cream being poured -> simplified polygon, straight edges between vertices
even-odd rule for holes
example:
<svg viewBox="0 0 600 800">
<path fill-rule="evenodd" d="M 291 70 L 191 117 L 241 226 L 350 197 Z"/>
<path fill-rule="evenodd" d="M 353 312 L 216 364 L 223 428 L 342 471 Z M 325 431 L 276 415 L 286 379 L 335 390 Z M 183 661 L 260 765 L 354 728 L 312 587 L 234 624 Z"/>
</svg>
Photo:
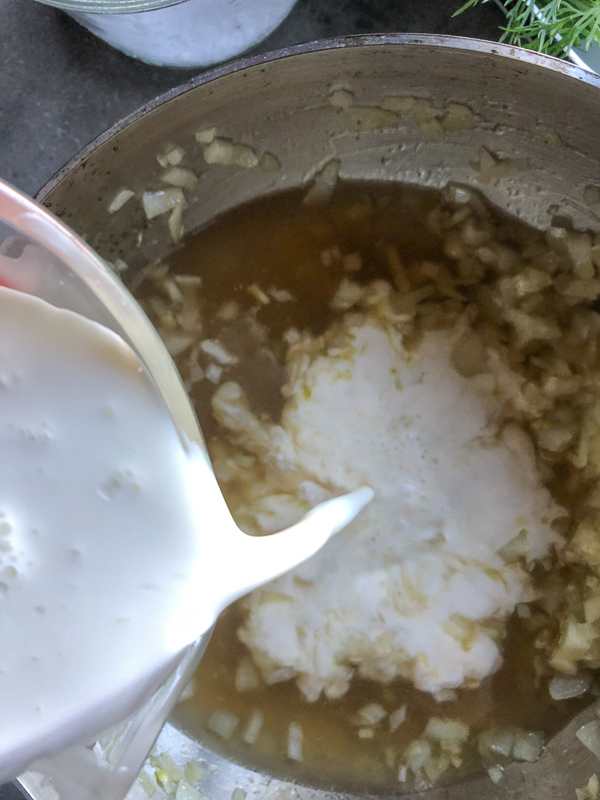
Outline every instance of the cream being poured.
<svg viewBox="0 0 600 800">
<path fill-rule="evenodd" d="M 330 504 L 298 525 L 304 528 L 257 540 L 245 536 L 234 526 L 203 450 L 197 444 L 182 442 L 160 393 L 132 349 L 114 333 L 71 312 L 57 309 L 34 297 L 0 287 L 0 681 L 0 781 L 15 776 L 35 758 L 92 735 L 128 716 L 160 685 L 183 650 L 211 626 L 220 610 L 230 601 L 311 555 L 370 499 L 369 491 Z"/>
</svg>

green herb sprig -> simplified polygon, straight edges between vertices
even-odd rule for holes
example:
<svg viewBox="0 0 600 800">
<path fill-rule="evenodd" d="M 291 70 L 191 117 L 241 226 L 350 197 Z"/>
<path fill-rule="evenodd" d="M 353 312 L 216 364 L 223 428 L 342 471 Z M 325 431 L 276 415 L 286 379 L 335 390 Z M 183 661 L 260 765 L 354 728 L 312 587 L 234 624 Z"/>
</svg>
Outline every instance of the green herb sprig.
<svg viewBox="0 0 600 800">
<path fill-rule="evenodd" d="M 586 50 L 592 42 L 600 42 L 600 0 L 541 0 L 536 4 L 542 18 L 539 20 L 534 10 L 534 3 L 527 0 L 504 0 L 507 22 L 500 40 L 552 55 L 562 56 L 573 47 L 582 47 Z M 465 10 L 487 0 L 468 0 L 454 15 L 460 14 Z"/>
</svg>

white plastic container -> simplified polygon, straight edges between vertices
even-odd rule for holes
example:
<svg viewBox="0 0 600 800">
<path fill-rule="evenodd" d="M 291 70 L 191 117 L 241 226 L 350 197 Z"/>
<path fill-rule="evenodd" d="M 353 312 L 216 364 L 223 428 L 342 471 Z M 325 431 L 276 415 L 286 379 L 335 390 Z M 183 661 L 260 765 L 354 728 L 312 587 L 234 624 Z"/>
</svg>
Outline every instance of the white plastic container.
<svg viewBox="0 0 600 800">
<path fill-rule="evenodd" d="M 78 22 L 105 42 L 128 55 L 154 65 L 177 67 L 203 67 L 232 58 L 261 41 L 281 23 L 292 9 L 297 0 L 188 0 L 176 2 L 171 0 L 49 0 L 40 1 L 63 9 Z"/>
</svg>

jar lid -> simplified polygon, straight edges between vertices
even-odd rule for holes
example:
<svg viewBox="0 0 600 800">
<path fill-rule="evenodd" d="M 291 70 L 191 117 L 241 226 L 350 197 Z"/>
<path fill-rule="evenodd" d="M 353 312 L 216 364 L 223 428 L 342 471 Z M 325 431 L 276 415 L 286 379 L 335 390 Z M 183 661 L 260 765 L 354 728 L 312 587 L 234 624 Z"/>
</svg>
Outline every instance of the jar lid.
<svg viewBox="0 0 600 800">
<path fill-rule="evenodd" d="M 186 0 L 38 0 L 38 2 L 67 11 L 94 13 L 102 14 L 131 13 L 153 10 L 179 4 Z"/>
</svg>

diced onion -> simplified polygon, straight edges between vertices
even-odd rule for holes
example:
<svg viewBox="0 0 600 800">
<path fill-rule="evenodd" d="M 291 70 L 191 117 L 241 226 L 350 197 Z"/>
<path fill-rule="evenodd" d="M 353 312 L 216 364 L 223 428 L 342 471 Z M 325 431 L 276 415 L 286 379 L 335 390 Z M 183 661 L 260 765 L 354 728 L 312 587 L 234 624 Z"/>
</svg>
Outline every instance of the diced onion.
<svg viewBox="0 0 600 800">
<path fill-rule="evenodd" d="M 405 721 L 407 713 L 407 709 L 406 704 L 397 709 L 389 715 L 389 729 L 392 734 L 397 731 L 401 724 Z"/>
<path fill-rule="evenodd" d="M 364 726 L 368 725 L 372 726 L 376 725 L 384 719 L 387 715 L 387 711 L 380 704 L 374 703 L 370 703 L 361 708 L 356 715 L 356 720 L 357 724 Z"/>
<path fill-rule="evenodd" d="M 291 302 L 295 300 L 294 294 L 285 289 L 277 289 L 272 286 L 269 290 L 269 293 L 273 299 L 277 302 Z"/>
<path fill-rule="evenodd" d="M 358 737 L 361 739 L 373 739 L 375 735 L 375 731 L 373 727 L 363 727 L 358 730 Z"/>
<path fill-rule="evenodd" d="M 142 196 L 142 201 L 145 213 L 149 220 L 161 215 L 185 203 L 185 196 L 180 188 L 171 188 L 152 192 L 144 192 Z"/>
<path fill-rule="evenodd" d="M 593 753 L 596 757 L 600 759 L 600 720 L 593 720 L 583 725 L 576 733 L 576 736 L 585 747 Z"/>
<path fill-rule="evenodd" d="M 247 291 L 260 303 L 265 305 L 269 303 L 271 298 L 267 295 L 255 282 L 247 287 Z"/>
<path fill-rule="evenodd" d="M 577 800 L 599 800 L 600 794 L 600 781 L 597 775 L 593 774 L 590 778 L 587 784 L 583 788 L 575 790 Z"/>
<path fill-rule="evenodd" d="M 228 165 L 232 162 L 233 156 L 233 144 L 231 141 L 223 139 L 214 139 L 209 145 L 205 147 L 203 152 L 206 163 L 211 164 L 217 164 Z"/>
<path fill-rule="evenodd" d="M 256 689 L 260 686 L 260 679 L 256 667 L 250 658 L 246 656 L 242 658 L 236 670 L 235 677 L 235 687 L 238 692 L 250 691 Z"/>
<path fill-rule="evenodd" d="M 175 795 L 177 783 L 173 781 L 169 773 L 166 770 L 158 769 L 155 772 L 156 779 L 158 784 L 160 785 L 167 795 L 171 796 Z"/>
<path fill-rule="evenodd" d="M 164 752 L 153 755 L 149 760 L 152 766 L 166 773 L 172 782 L 177 783 L 182 779 L 182 772 L 168 753 Z"/>
<path fill-rule="evenodd" d="M 108 212 L 111 214 L 115 213 L 121 209 L 134 195 L 135 193 L 128 189 L 121 189 L 116 195 L 111 202 L 108 207 Z"/>
<path fill-rule="evenodd" d="M 237 715 L 228 712 L 214 711 L 209 719 L 207 725 L 208 729 L 224 739 L 229 740 L 235 731 L 239 723 L 240 719 Z"/>
<path fill-rule="evenodd" d="M 197 762 L 190 761 L 186 763 L 184 770 L 184 774 L 186 779 L 190 784 L 199 783 L 204 779 L 205 775 L 205 769 L 200 766 Z"/>
<path fill-rule="evenodd" d="M 185 780 L 181 780 L 178 785 L 175 796 L 175 800 L 201 800 L 201 794 Z"/>
<path fill-rule="evenodd" d="M 218 364 L 222 366 L 234 365 L 238 360 L 238 358 L 230 353 L 219 341 L 212 339 L 204 339 L 200 344 L 200 349 Z"/>
<path fill-rule="evenodd" d="M 236 787 L 233 791 L 231 796 L 231 800 L 245 800 L 247 793 L 244 789 L 240 787 Z"/>
<path fill-rule="evenodd" d="M 321 170 L 315 174 L 311 185 L 303 199 L 305 205 L 312 205 L 324 203 L 329 201 L 337 184 L 341 164 L 340 160 L 334 158 L 327 162 Z"/>
<path fill-rule="evenodd" d="M 206 129 L 196 132 L 195 137 L 196 141 L 201 144 L 208 144 L 212 143 L 216 136 L 217 131 L 216 127 L 211 127 L 213 128 Z"/>
<path fill-rule="evenodd" d="M 297 723 L 293 722 L 289 724 L 288 736 L 287 755 L 289 759 L 300 762 L 303 761 L 302 749 L 303 741 L 303 732 L 301 726 Z"/>
<path fill-rule="evenodd" d="M 185 188 L 193 188 L 196 184 L 198 180 L 197 175 L 192 170 L 176 166 L 171 168 L 161 175 L 161 181 L 176 187 Z"/>
<path fill-rule="evenodd" d="M 512 751 L 514 740 L 514 735 L 512 731 L 500 728 L 496 728 L 481 733 L 478 738 L 478 750 L 480 754 L 484 759 L 495 758 L 502 756 L 506 758 L 510 757 Z"/>
<path fill-rule="evenodd" d="M 410 744 L 403 755 L 403 762 L 415 773 L 422 769 L 432 755 L 432 750 L 431 745 L 427 740 L 421 739 L 417 739 Z"/>
<path fill-rule="evenodd" d="M 183 205 L 179 205 L 173 209 L 169 217 L 168 224 L 172 242 L 175 244 L 179 242 L 183 237 L 184 229 L 182 221 L 183 211 Z"/>
<path fill-rule="evenodd" d="M 574 677 L 556 677 L 551 680 L 549 684 L 549 693 L 553 700 L 563 700 L 578 697 L 586 693 L 589 689 L 592 683 L 592 673 L 584 673 Z"/>
<path fill-rule="evenodd" d="M 338 88 L 331 92 L 328 98 L 330 104 L 335 107 L 345 109 L 353 105 L 354 101 L 354 95 L 352 91 L 342 88 Z"/>
<path fill-rule="evenodd" d="M 498 784 L 502 780 L 504 773 L 502 767 L 498 765 L 494 765 L 488 769 L 488 774 L 490 778 L 494 784 Z"/>
<path fill-rule="evenodd" d="M 262 712 L 258 710 L 254 710 L 251 715 L 246 726 L 243 736 L 244 741 L 249 744 L 254 744 L 262 728 L 264 721 L 264 716 Z"/>
<path fill-rule="evenodd" d="M 259 165 L 262 171 L 266 173 L 273 173 L 279 171 L 281 168 L 281 163 L 277 156 L 269 152 L 265 152 L 259 161 Z"/>
<path fill-rule="evenodd" d="M 205 375 L 206 379 L 215 384 L 219 382 L 222 376 L 223 368 L 215 364 L 210 364 L 205 371 Z"/>
<path fill-rule="evenodd" d="M 535 762 L 540 758 L 544 748 L 544 741 L 539 733 L 519 731 L 515 736 L 512 751 L 512 757 L 518 761 Z"/>
<path fill-rule="evenodd" d="M 164 168 L 171 166 L 175 166 L 181 163 L 185 155 L 185 151 L 181 147 L 175 146 L 162 155 L 158 155 L 157 158 L 158 163 Z"/>
<path fill-rule="evenodd" d="M 149 774 L 142 768 L 138 776 L 138 782 L 141 787 L 145 793 L 148 797 L 152 797 L 156 791 L 156 785 Z"/>
</svg>

